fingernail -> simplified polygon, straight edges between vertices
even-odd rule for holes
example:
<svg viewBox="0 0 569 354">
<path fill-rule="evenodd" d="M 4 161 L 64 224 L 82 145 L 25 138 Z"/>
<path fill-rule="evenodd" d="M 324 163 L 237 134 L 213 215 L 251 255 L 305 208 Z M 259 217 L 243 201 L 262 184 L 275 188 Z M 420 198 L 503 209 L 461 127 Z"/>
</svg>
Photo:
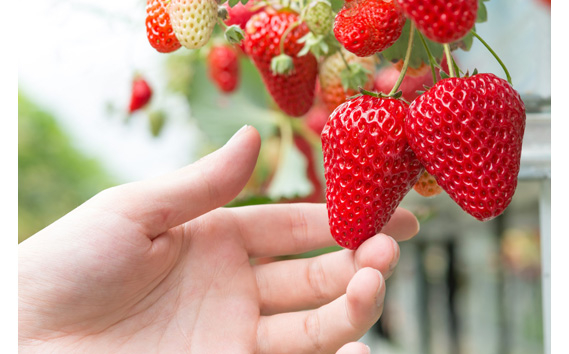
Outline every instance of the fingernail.
<svg viewBox="0 0 569 354">
<path fill-rule="evenodd" d="M 240 128 L 227 142 L 225 145 L 229 144 L 232 141 L 237 137 L 245 132 L 250 126 L 246 124 Z"/>
<path fill-rule="evenodd" d="M 382 276 L 380 272 L 378 271 L 377 271 L 380 282 L 378 288 L 376 292 L 376 303 L 377 307 L 381 307 L 383 303 L 384 299 L 383 295 L 382 297 L 383 281 Z"/>
<path fill-rule="evenodd" d="M 393 272 L 393 271 L 398 263 L 400 254 L 400 249 L 398 243 L 392 237 L 388 236 L 391 240 L 392 241 L 393 253 L 393 258 L 390 264 L 389 265 L 389 269 L 390 273 Z"/>
<path fill-rule="evenodd" d="M 367 353 L 371 354 L 371 349 L 367 344 L 365 345 L 367 352 Z"/>
</svg>

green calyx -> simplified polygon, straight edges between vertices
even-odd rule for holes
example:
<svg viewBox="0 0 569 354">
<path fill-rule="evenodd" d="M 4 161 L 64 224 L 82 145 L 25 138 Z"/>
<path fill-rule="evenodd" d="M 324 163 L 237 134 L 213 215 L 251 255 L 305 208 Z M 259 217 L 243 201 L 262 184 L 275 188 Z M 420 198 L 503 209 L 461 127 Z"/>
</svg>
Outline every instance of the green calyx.
<svg viewBox="0 0 569 354">
<path fill-rule="evenodd" d="M 228 27 L 227 27 L 224 33 L 225 38 L 229 43 L 236 44 L 240 43 L 245 37 L 244 31 L 237 25 L 232 25 Z"/>
<path fill-rule="evenodd" d="M 271 63 L 271 69 L 274 74 L 287 75 L 293 71 L 294 67 L 293 58 L 285 54 L 281 54 L 277 56 L 272 58 Z"/>
</svg>

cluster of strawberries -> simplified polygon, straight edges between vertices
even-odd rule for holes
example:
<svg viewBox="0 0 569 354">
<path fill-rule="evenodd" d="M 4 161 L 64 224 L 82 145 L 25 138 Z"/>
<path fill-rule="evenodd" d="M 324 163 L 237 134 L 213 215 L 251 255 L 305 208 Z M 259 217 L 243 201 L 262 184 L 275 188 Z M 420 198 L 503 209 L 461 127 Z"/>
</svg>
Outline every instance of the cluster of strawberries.
<svg viewBox="0 0 569 354">
<path fill-rule="evenodd" d="M 226 29 L 227 43 L 211 46 L 208 58 L 210 76 L 222 91 L 231 92 L 237 88 L 239 75 L 238 52 L 244 52 L 256 66 L 269 93 L 282 111 L 293 118 L 305 115 L 319 102 L 328 110 L 329 117 L 321 133 L 326 183 L 326 197 L 332 234 L 340 246 L 355 249 L 365 240 L 381 230 L 403 198 L 412 187 L 425 196 L 435 195 L 444 190 L 464 210 L 479 220 L 489 220 L 501 214 L 510 202 L 516 189 L 525 123 L 525 108 L 520 96 L 508 82 L 490 73 L 461 75 L 451 53 L 451 44 L 458 47 L 461 39 L 473 32 L 481 0 L 346 0 L 336 14 L 327 0 L 275 2 L 237 0 L 220 6 L 213 0 L 148 0 L 146 25 L 149 43 L 160 52 L 169 53 L 183 46 L 190 49 L 201 48 L 208 42 L 216 22 Z M 379 54 L 394 45 L 400 38 L 407 22 L 412 22 L 405 58 L 379 73 L 375 73 Z M 429 56 L 429 60 L 415 68 L 408 67 L 414 36 L 419 36 Z M 446 58 L 437 61 L 430 53 L 426 40 L 444 45 Z M 418 85 L 405 91 L 405 81 L 414 80 Z M 416 89 L 427 89 L 418 94 Z"/>
</svg>

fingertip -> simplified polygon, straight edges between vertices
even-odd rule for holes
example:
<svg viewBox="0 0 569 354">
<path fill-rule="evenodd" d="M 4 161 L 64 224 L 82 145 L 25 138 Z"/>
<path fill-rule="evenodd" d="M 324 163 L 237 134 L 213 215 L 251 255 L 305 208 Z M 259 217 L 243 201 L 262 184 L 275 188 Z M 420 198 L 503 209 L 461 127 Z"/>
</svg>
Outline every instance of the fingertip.
<svg viewBox="0 0 569 354">
<path fill-rule="evenodd" d="M 383 307 L 383 301 L 385 293 L 385 283 L 384 278 L 379 270 L 369 267 L 361 269 L 357 272 L 349 283 L 346 291 L 347 301 L 347 307 L 348 315 L 352 324 L 356 328 L 368 328 L 376 322 L 381 314 Z"/>
<path fill-rule="evenodd" d="M 398 207 L 393 215 L 389 221 L 382 230 L 382 233 L 388 234 L 398 241 L 404 241 L 410 239 L 416 235 L 417 235 L 420 229 L 420 225 L 417 218 L 412 212 L 404 208 Z"/>
<path fill-rule="evenodd" d="M 360 342 L 350 342 L 341 347 L 336 353 L 337 354 L 369 354 L 372 352 L 371 351 L 370 347 Z"/>
<path fill-rule="evenodd" d="M 385 278 L 388 278 L 392 273 L 399 260 L 399 246 L 395 239 L 387 235 L 380 233 L 366 240 L 356 251 L 355 255 L 357 266 L 361 268 L 366 267 L 370 267 L 379 270 Z"/>
</svg>

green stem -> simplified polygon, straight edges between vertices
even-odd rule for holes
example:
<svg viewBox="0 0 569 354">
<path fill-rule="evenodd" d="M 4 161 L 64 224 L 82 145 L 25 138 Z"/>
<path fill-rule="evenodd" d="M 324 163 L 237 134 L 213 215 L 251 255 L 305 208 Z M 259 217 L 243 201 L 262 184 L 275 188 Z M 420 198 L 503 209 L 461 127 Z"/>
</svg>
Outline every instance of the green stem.
<svg viewBox="0 0 569 354">
<path fill-rule="evenodd" d="M 427 45 L 426 41 L 424 37 L 421 33 L 420 30 L 418 33 L 425 50 L 427 53 L 428 58 L 430 66 L 433 79 L 433 84 L 436 84 L 438 80 L 437 79 L 436 73 L 435 64 L 434 64 L 436 61 Z"/>
<path fill-rule="evenodd" d="M 452 77 L 456 77 L 455 70 L 454 72 L 454 67 L 453 63 L 454 63 L 450 49 L 450 45 L 447 43 L 443 45 L 446 57 L 449 70 L 449 76 Z"/>
<path fill-rule="evenodd" d="M 409 36 L 408 45 L 406 51 L 406 53 L 401 71 L 399 76 L 394 86 L 388 96 L 393 96 L 398 90 L 405 76 L 412 50 L 413 40 L 414 40 L 415 26 L 413 22 L 411 22 Z"/>
<path fill-rule="evenodd" d="M 341 49 L 337 52 L 339 52 L 340 56 L 346 67 L 349 72 L 351 72 L 351 69 L 344 55 L 344 54 Z"/>
<path fill-rule="evenodd" d="M 300 25 L 301 22 L 299 21 L 295 21 L 297 22 L 292 23 L 284 32 L 281 38 L 279 46 L 280 50 L 280 54 L 285 54 L 284 49 L 285 39 L 291 31 L 299 25 Z"/>
<path fill-rule="evenodd" d="M 474 30 L 471 30 L 471 33 L 485 46 L 499 63 L 502 68 L 506 74 L 507 80 L 511 85 L 512 83 L 510 74 L 505 65 L 497 54 Z"/>
</svg>

